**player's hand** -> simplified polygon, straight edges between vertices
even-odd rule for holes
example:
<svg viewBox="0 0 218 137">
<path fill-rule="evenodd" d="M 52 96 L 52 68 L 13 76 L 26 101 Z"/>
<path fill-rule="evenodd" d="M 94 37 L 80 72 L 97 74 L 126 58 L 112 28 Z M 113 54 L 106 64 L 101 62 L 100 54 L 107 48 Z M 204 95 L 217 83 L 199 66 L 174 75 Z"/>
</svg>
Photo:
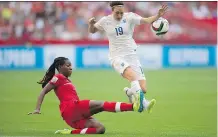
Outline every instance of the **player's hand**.
<svg viewBox="0 0 218 137">
<path fill-rule="evenodd" d="M 33 112 L 29 112 L 28 115 L 37 114 L 41 114 L 39 110 L 34 110 Z"/>
<path fill-rule="evenodd" d="M 168 6 L 166 5 L 161 5 L 163 6 L 159 9 L 158 13 L 158 17 L 162 17 L 166 12 L 166 11 L 168 8 Z"/>
<path fill-rule="evenodd" d="M 90 18 L 88 22 L 89 22 L 90 25 L 94 25 L 96 22 L 96 21 L 95 17 L 91 17 L 93 18 Z"/>
</svg>

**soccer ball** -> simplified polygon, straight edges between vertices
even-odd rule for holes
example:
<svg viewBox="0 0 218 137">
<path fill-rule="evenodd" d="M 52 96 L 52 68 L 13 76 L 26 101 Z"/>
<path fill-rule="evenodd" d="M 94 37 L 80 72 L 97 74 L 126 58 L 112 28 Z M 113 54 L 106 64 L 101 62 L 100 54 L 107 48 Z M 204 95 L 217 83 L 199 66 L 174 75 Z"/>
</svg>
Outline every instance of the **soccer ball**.
<svg viewBox="0 0 218 137">
<path fill-rule="evenodd" d="M 169 29 L 169 25 L 168 21 L 164 18 L 160 17 L 159 19 L 153 22 L 151 26 L 151 30 L 157 35 L 163 35 L 167 33 Z"/>
</svg>

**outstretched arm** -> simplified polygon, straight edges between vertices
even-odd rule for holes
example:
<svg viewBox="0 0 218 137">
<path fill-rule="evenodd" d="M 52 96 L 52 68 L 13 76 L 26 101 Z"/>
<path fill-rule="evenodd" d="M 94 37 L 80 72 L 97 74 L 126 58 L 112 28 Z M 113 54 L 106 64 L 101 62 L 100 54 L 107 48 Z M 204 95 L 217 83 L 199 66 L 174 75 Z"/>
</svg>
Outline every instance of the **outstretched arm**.
<svg viewBox="0 0 218 137">
<path fill-rule="evenodd" d="M 55 86 L 49 83 L 42 89 L 42 90 L 39 96 L 38 97 L 37 104 L 35 110 L 32 112 L 28 113 L 28 115 L 33 114 L 40 114 L 40 111 L 42 103 L 44 99 L 45 95 L 53 89 L 54 89 Z"/>
<path fill-rule="evenodd" d="M 140 21 L 140 24 L 151 23 L 155 21 L 159 18 L 163 16 L 166 12 L 167 8 L 168 8 L 167 5 L 163 5 L 159 10 L 157 15 L 146 18 L 142 18 Z"/>
</svg>

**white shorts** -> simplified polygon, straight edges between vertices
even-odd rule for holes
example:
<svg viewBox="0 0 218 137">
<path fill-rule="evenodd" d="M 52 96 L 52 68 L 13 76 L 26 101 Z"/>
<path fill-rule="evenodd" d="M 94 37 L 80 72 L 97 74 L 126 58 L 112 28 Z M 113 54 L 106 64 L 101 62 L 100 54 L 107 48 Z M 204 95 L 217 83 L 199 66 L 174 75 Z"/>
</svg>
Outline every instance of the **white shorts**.
<svg viewBox="0 0 218 137">
<path fill-rule="evenodd" d="M 142 68 L 141 65 L 141 64 L 137 56 L 138 55 L 127 55 L 123 57 L 117 57 L 113 58 L 110 60 L 111 62 L 112 67 L 120 74 L 121 74 L 121 76 L 127 67 L 131 67 L 135 72 L 137 76 L 137 80 L 144 80 L 146 79 Z"/>
</svg>

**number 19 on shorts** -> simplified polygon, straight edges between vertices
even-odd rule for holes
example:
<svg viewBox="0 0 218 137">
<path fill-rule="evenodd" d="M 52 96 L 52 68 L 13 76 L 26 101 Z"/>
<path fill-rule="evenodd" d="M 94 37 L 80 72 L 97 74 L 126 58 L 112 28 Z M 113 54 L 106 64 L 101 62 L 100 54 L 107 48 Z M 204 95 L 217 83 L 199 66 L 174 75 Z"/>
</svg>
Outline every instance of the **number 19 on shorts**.
<svg viewBox="0 0 218 137">
<path fill-rule="evenodd" d="M 117 36 L 122 35 L 123 35 L 123 28 L 121 27 L 117 27 L 119 28 L 115 28 Z"/>
</svg>

